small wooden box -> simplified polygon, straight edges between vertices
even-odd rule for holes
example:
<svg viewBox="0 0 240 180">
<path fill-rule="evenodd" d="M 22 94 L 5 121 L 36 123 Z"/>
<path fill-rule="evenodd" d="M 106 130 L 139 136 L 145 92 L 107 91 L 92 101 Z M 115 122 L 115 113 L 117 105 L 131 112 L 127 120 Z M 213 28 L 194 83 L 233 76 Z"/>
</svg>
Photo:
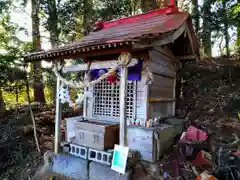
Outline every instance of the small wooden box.
<svg viewBox="0 0 240 180">
<path fill-rule="evenodd" d="M 146 161 L 150 162 L 154 162 L 158 161 L 165 151 L 172 145 L 174 137 L 175 137 L 174 132 L 174 125 L 162 124 L 156 127 L 150 128 L 149 128 L 134 126 L 128 126 L 127 132 L 128 146 L 131 150 L 135 150 L 139 152 L 140 154 L 140 159 Z"/>
<path fill-rule="evenodd" d="M 118 144 L 119 142 L 119 126 L 120 125 L 111 123 L 103 122 L 98 122 L 89 120 L 86 120 L 82 121 L 77 121 L 75 124 L 76 143 L 83 146 L 99 150 L 103 150 L 112 149 L 114 148 L 114 144 Z"/>
</svg>

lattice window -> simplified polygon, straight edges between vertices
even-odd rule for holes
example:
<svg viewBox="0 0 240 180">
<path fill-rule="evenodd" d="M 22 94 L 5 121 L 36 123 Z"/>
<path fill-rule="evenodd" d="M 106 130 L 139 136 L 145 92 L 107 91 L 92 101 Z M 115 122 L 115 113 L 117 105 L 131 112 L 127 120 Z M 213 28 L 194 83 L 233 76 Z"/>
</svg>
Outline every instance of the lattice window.
<svg viewBox="0 0 240 180">
<path fill-rule="evenodd" d="M 93 116 L 97 117 L 101 116 L 104 117 L 119 118 L 120 114 L 120 85 L 116 84 L 110 84 L 105 80 L 95 85 L 93 90 L 94 94 L 94 101 Z M 131 119 L 135 118 L 135 112 L 136 92 L 136 82 L 129 82 L 127 88 L 126 106 L 126 110 L 127 118 Z"/>
</svg>

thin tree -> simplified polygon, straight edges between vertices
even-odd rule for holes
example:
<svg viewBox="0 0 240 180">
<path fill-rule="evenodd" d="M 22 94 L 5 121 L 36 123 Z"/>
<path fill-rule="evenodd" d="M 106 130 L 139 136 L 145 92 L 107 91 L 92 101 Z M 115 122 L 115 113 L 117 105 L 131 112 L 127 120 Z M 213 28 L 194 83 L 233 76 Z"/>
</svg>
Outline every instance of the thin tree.
<svg viewBox="0 0 240 180">
<path fill-rule="evenodd" d="M 228 58 L 230 56 L 229 43 L 229 36 L 228 32 L 229 26 L 227 14 L 226 4 L 226 0 L 222 0 L 223 10 L 223 22 L 224 26 L 223 31 L 225 39 L 225 42 L 226 54 Z"/>
<path fill-rule="evenodd" d="M 212 55 L 212 51 L 211 34 L 211 28 L 210 24 L 211 14 L 211 1 L 209 0 L 204 0 L 203 5 L 203 25 L 202 30 L 203 28 L 202 39 L 202 44 L 204 52 L 204 54 L 211 58 Z"/>
<path fill-rule="evenodd" d="M 193 21 L 195 29 L 195 31 L 199 39 L 200 22 L 200 18 L 199 7 L 198 0 L 192 0 L 193 7 L 192 14 Z"/>
<path fill-rule="evenodd" d="M 35 51 L 41 51 L 41 43 L 39 25 L 40 27 L 39 14 L 39 0 L 31 0 L 32 12 L 31 14 L 32 18 L 32 31 L 33 47 Z M 45 103 L 44 90 L 43 83 L 43 79 L 41 71 L 41 62 L 39 61 L 35 62 L 33 62 L 34 83 L 34 100 L 38 102 L 42 105 Z"/>
</svg>

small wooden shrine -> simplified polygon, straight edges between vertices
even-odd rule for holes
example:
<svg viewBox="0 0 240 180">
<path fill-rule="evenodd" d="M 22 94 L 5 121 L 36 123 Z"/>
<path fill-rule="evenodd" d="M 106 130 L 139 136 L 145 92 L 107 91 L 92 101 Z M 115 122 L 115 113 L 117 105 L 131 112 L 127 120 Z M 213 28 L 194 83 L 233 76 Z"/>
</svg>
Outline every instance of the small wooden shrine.
<svg viewBox="0 0 240 180">
<path fill-rule="evenodd" d="M 90 148 L 88 157 L 93 158 L 95 149 L 97 153 L 109 149 L 113 149 L 113 145 L 119 143 L 123 146 L 127 146 L 131 149 L 139 151 L 141 155 L 141 159 L 153 162 L 159 159 L 161 152 L 164 148 L 162 143 L 171 141 L 177 133 L 173 126 L 165 124 L 161 125 L 160 120 L 164 117 L 170 117 L 175 115 L 175 104 L 180 88 L 177 78 L 177 72 L 181 66 L 181 61 L 186 60 L 198 60 L 198 46 L 196 37 L 194 32 L 190 15 L 184 12 L 179 12 L 173 1 L 169 6 L 161 9 L 146 13 L 107 22 L 98 21 L 96 30 L 75 43 L 56 48 L 46 51 L 37 52 L 26 55 L 25 59 L 32 62 L 42 60 L 53 61 L 57 61 L 59 66 L 54 68 L 54 71 L 57 76 L 57 94 L 59 94 L 60 88 L 63 85 L 80 88 L 84 88 L 83 114 L 83 118 L 76 118 L 78 122 L 75 123 L 75 131 L 68 134 L 69 139 L 65 141 L 71 141 L 72 136 L 76 138 L 75 143 L 86 148 Z M 55 153 L 58 153 L 60 142 L 60 134 L 61 108 L 60 97 L 57 95 L 56 114 Z M 70 82 L 63 78 L 60 73 L 85 71 L 85 79 L 81 82 Z M 65 66 L 62 60 L 73 59 L 78 59 L 82 57 L 86 63 L 74 65 Z"/>
</svg>

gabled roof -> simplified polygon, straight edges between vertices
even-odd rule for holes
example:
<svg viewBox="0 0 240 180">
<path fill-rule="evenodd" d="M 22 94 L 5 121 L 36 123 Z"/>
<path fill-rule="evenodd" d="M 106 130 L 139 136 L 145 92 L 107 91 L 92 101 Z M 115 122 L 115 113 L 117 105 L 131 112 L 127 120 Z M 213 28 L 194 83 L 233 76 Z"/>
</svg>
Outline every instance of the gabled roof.
<svg viewBox="0 0 240 180">
<path fill-rule="evenodd" d="M 138 15 L 120 19 L 104 23 L 103 27 L 104 28 L 96 32 L 93 32 L 79 40 L 74 43 L 66 45 L 62 47 L 55 48 L 48 51 L 44 51 L 32 53 L 25 56 L 25 59 L 33 59 L 31 60 L 40 59 L 52 59 L 58 56 L 65 56 L 87 52 L 87 51 L 98 50 L 104 48 L 115 48 L 133 44 L 137 41 L 142 38 L 147 38 L 155 36 L 178 29 L 189 19 L 190 15 L 184 12 L 179 12 L 175 6 L 169 6 L 169 7 L 150 12 L 143 14 Z M 188 29 L 192 30 L 192 24 L 186 23 L 191 27 Z M 195 33 L 191 32 L 191 36 L 194 36 Z"/>
</svg>

